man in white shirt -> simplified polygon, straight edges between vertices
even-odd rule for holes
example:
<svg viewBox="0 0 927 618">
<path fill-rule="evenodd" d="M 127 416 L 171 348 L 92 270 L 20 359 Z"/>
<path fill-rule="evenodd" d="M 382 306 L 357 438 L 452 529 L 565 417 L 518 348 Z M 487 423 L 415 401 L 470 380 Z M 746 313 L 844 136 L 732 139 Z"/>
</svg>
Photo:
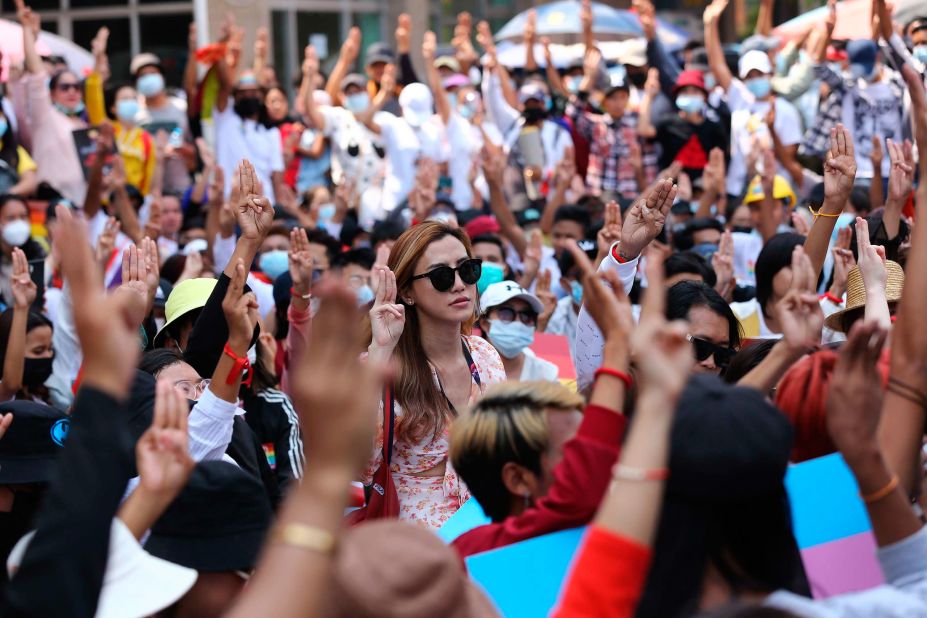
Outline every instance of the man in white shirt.
<svg viewBox="0 0 927 618">
<path fill-rule="evenodd" d="M 224 78 L 225 72 L 221 66 L 218 71 L 220 78 L 220 87 L 213 112 L 213 117 L 216 140 L 216 163 L 225 170 L 225 193 L 227 198 L 236 179 L 236 171 L 241 160 L 246 158 L 251 162 L 262 185 L 264 193 L 271 203 L 275 203 L 275 190 L 282 181 L 284 166 L 281 137 L 277 127 L 269 127 L 262 122 L 266 115 L 261 91 L 253 74 L 244 73 L 232 90 L 231 81 Z"/>
</svg>

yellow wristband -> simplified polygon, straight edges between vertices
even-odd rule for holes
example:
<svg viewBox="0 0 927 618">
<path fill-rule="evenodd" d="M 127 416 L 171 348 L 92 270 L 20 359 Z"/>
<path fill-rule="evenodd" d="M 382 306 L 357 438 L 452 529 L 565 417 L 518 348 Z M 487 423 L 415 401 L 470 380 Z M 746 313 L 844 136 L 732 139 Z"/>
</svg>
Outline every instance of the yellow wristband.
<svg viewBox="0 0 927 618">
<path fill-rule="evenodd" d="M 835 218 L 839 217 L 841 213 L 832 214 L 830 213 L 823 213 L 820 209 L 816 211 L 814 209 L 811 205 L 807 205 L 809 210 L 815 219 L 820 216 L 827 217 Z"/>
<path fill-rule="evenodd" d="M 325 554 L 331 553 L 335 546 L 335 537 L 332 533 L 317 527 L 307 525 L 291 523 L 275 529 L 271 541 L 278 543 Z"/>
</svg>

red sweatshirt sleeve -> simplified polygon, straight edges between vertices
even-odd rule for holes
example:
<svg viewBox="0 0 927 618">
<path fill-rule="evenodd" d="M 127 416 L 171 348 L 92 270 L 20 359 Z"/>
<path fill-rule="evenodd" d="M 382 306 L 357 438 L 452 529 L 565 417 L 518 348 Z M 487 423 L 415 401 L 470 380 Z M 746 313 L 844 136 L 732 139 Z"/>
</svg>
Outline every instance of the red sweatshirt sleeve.
<svg viewBox="0 0 927 618">
<path fill-rule="evenodd" d="M 652 553 L 649 547 L 600 527 L 590 526 L 562 593 L 562 598 L 559 607 L 550 615 L 554 618 L 632 618 L 642 593 L 650 563 Z"/>
<path fill-rule="evenodd" d="M 547 494 L 536 502 L 535 506 L 516 516 L 510 517 L 501 522 L 480 526 L 458 537 L 453 544 L 462 558 L 467 556 L 557 531 L 588 524 L 593 517 L 610 482 L 612 469 L 619 456 L 622 437 L 626 426 L 626 416 L 602 407 L 589 405 L 585 408 L 583 420 L 576 435 L 564 445 L 563 458 L 554 470 L 554 481 Z"/>
</svg>

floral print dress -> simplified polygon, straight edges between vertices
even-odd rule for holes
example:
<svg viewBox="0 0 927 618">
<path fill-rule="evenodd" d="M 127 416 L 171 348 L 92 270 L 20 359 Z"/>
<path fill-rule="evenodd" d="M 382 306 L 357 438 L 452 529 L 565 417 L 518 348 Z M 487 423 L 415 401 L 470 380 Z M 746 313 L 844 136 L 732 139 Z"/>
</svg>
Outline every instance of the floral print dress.
<svg viewBox="0 0 927 618">
<path fill-rule="evenodd" d="M 448 459 L 449 445 L 449 426 L 445 427 L 439 434 L 427 436 L 415 443 L 404 439 L 395 441 L 392 455 L 391 468 L 399 502 L 399 519 L 415 522 L 435 530 L 441 527 L 460 507 L 470 497 L 470 493 L 458 476 Z M 487 342 L 479 337 L 467 336 L 462 337 L 468 348 L 479 377 L 479 386 L 475 379 L 471 385 L 470 406 L 490 385 L 505 381 L 506 375 L 501 359 L 496 350 Z M 383 423 L 383 403 L 381 400 L 377 436 L 373 454 L 365 470 L 362 480 L 365 484 L 371 483 L 373 476 L 382 461 Z M 419 476 L 424 472 L 438 467 L 445 462 L 445 472 L 443 476 Z M 397 402 L 394 407 L 397 420 L 402 414 L 401 407 Z M 438 385 L 438 375 L 432 367 L 434 379 Z"/>
</svg>

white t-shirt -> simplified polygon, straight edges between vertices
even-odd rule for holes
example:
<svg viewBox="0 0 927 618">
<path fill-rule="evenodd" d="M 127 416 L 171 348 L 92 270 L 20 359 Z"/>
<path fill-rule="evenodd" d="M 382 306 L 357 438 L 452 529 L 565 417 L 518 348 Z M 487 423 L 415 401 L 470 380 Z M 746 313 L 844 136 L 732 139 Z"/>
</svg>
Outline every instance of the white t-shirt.
<svg viewBox="0 0 927 618">
<path fill-rule="evenodd" d="M 414 185 L 417 171 L 416 161 L 421 157 L 427 157 L 442 164 L 450 159 L 450 146 L 446 138 L 445 128 L 438 115 L 433 115 L 421 126 L 415 129 L 403 118 L 395 116 L 385 116 L 378 120 L 387 156 L 382 206 L 385 212 L 390 212 L 405 200 Z"/>
<path fill-rule="evenodd" d="M 326 122 L 321 132 L 330 139 L 332 151 L 332 176 L 336 184 L 341 184 L 343 178 L 349 178 L 354 184 L 357 193 L 363 193 L 372 186 L 382 187 L 385 165 L 385 154 L 381 157 L 373 146 L 379 146 L 383 153 L 380 136 L 372 132 L 356 119 L 353 113 L 342 107 L 322 106 L 318 109 Z M 374 121 L 382 125 L 385 117 L 396 117 L 386 112 L 378 112 L 374 117 Z"/>
<path fill-rule="evenodd" d="M 855 90 L 848 90 L 844 96 L 842 107 L 842 122 L 851 132 L 856 149 L 857 178 L 873 178 L 873 170 L 870 157 L 872 150 L 872 136 L 879 135 L 883 139 L 883 151 L 887 151 L 884 140 L 890 138 L 899 143 L 903 142 L 902 125 L 902 101 L 895 97 L 891 89 L 884 80 L 874 83 L 868 83 L 859 78 Z M 883 157 L 882 168 L 882 177 L 887 178 L 890 171 L 890 159 L 887 154 Z"/>
<path fill-rule="evenodd" d="M 242 159 L 248 159 L 252 164 L 259 179 L 263 185 L 264 194 L 272 204 L 276 203 L 272 178 L 272 173 L 284 171 L 284 165 L 280 132 L 277 128 L 268 128 L 252 120 L 243 120 L 234 111 L 231 97 L 225 110 L 220 112 L 216 106 L 213 110 L 213 117 L 215 132 L 217 164 L 222 167 L 225 174 L 225 196 L 229 196 L 233 182 L 237 182 L 236 171 Z"/>
<path fill-rule="evenodd" d="M 531 349 L 527 348 L 524 350 L 525 358 L 519 381 L 550 381 L 554 382 L 558 381 L 559 373 L 558 367 L 554 364 L 546 360 L 537 357 Z"/>
<path fill-rule="evenodd" d="M 740 195 L 745 188 L 747 181 L 746 158 L 753 148 L 755 139 L 771 147 L 772 143 L 765 119 L 769 109 L 769 103 L 765 101 L 758 101 L 740 80 L 733 78 L 727 92 L 729 108 L 731 112 L 731 160 L 728 171 L 726 187 L 728 194 Z M 780 141 L 785 147 L 800 143 L 802 136 L 800 115 L 793 105 L 781 97 L 775 97 L 776 115 L 774 127 Z M 788 178 L 785 169 L 779 164 L 778 173 Z"/>
</svg>

